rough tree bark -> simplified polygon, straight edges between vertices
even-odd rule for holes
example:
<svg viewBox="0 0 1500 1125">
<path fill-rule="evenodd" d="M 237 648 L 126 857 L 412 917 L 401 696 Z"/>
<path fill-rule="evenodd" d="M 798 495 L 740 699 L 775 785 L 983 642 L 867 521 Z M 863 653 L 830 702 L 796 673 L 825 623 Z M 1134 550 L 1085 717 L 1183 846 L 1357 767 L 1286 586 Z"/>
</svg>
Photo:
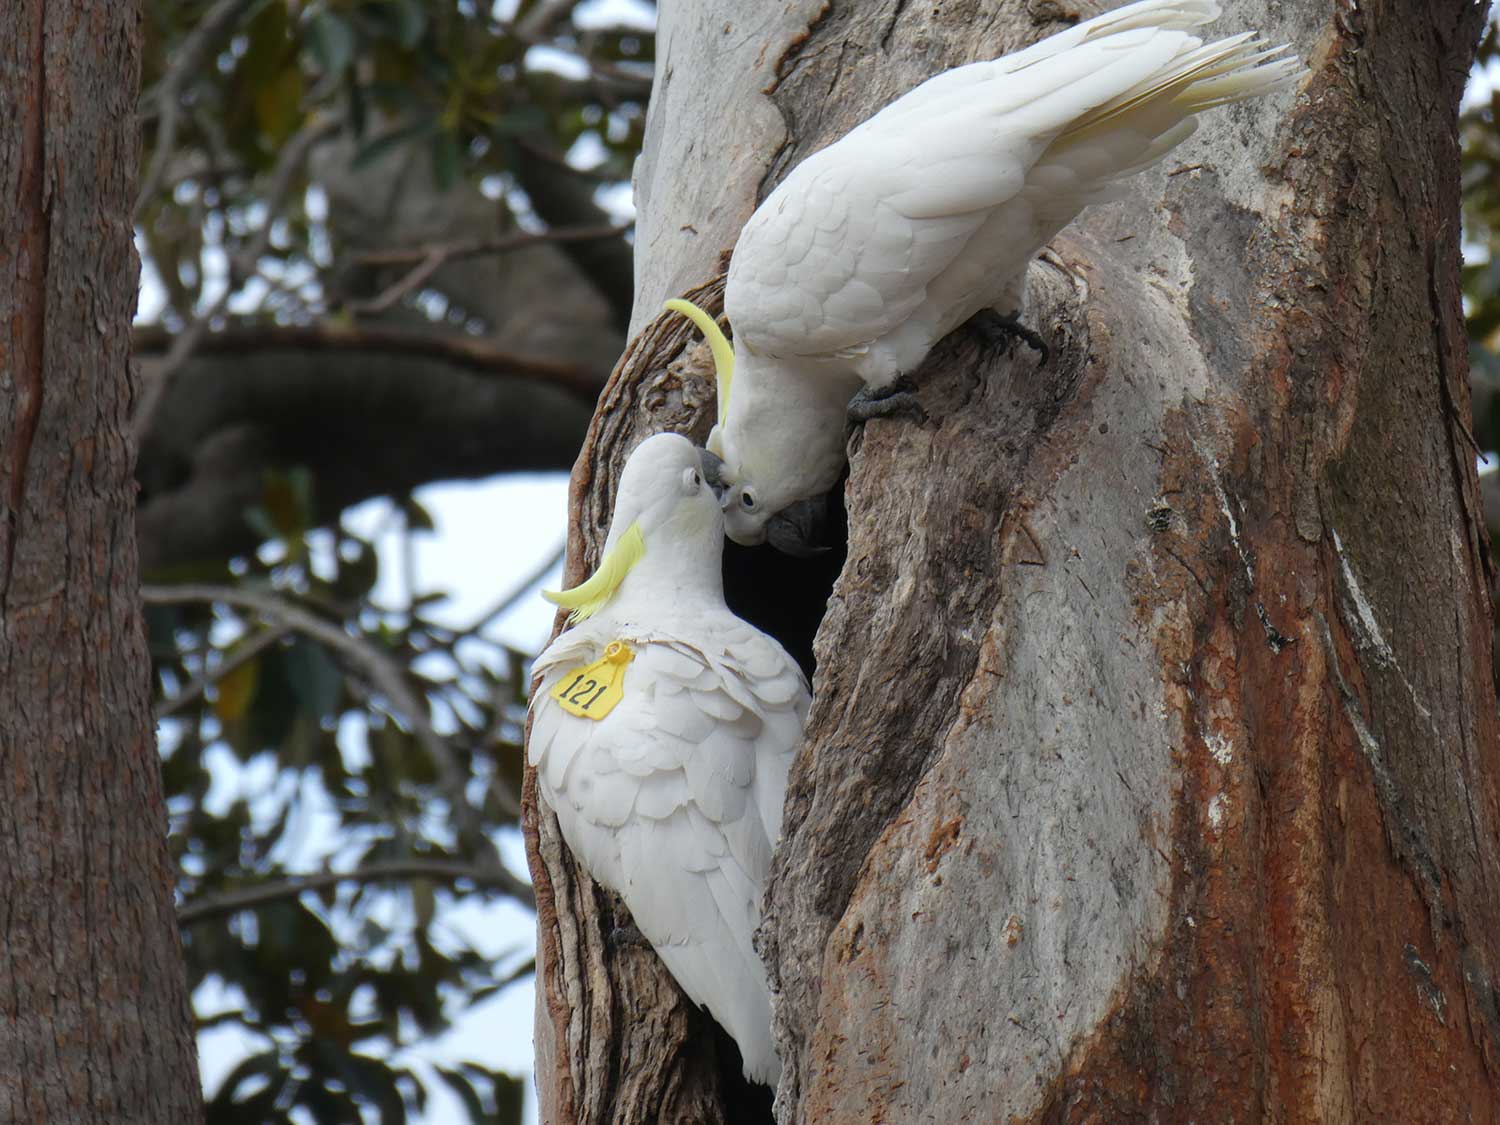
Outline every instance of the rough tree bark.
<svg viewBox="0 0 1500 1125">
<path fill-rule="evenodd" d="M 931 423 L 875 422 L 851 443 L 848 557 L 817 632 L 814 712 L 793 776 L 761 943 L 778 988 L 779 1121 L 1490 1120 L 1500 1116 L 1500 767 L 1487 588 L 1494 578 L 1475 479 L 1457 273 L 1457 105 L 1484 11 L 1470 1 L 1229 0 L 1216 36 L 1256 26 L 1296 49 L 1313 69 L 1299 91 L 1221 112 L 1123 202 L 1085 216 L 1032 268 L 1026 317 L 1054 340 L 1051 362 L 987 357 L 961 335 L 942 344 L 917 378 Z M 934 71 L 1012 49 L 1107 6 L 1072 0 L 809 0 L 750 17 L 732 0 L 663 6 L 659 79 L 640 169 L 636 334 L 607 388 L 574 474 L 571 576 L 596 560 L 623 455 L 648 431 L 704 431 L 706 360 L 682 327 L 655 317 L 662 298 L 711 284 L 746 215 L 795 163 Z M 538 1084 L 548 1122 L 729 1121 L 739 1113 L 688 1008 L 650 955 L 607 945 L 615 906 L 571 863 L 549 816 L 532 810 L 530 828 L 539 905 Z"/>
<path fill-rule="evenodd" d="M 0 59 L 0 359 L 0 860 L 0 1121 L 181 1124 L 202 1119 L 196 1059 L 172 894 L 137 576 L 128 416 L 131 395 L 129 333 L 138 273 L 130 217 L 138 155 L 136 104 L 140 48 L 139 6 L 83 0 L 15 0 L 6 7 Z"/>
</svg>

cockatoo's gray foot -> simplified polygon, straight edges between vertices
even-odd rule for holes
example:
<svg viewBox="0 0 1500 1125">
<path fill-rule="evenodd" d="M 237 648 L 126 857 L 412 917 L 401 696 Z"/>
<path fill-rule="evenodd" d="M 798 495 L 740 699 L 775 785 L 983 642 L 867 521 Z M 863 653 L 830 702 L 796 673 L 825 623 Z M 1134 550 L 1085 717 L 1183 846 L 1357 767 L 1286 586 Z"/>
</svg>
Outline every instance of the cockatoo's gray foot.
<svg viewBox="0 0 1500 1125">
<path fill-rule="evenodd" d="M 928 416 L 918 401 L 913 383 L 908 376 L 901 376 L 877 392 L 863 387 L 849 402 L 847 416 L 850 425 L 861 425 L 875 418 L 889 418 L 901 415 L 911 417 L 920 422 L 925 422 Z"/>
<path fill-rule="evenodd" d="M 1015 340 L 1020 340 L 1040 354 L 1040 364 L 1045 365 L 1050 355 L 1050 348 L 1040 334 L 1022 324 L 1018 312 L 1005 316 L 990 307 L 975 313 L 964 325 L 979 335 L 989 344 L 1009 353 Z"/>
</svg>

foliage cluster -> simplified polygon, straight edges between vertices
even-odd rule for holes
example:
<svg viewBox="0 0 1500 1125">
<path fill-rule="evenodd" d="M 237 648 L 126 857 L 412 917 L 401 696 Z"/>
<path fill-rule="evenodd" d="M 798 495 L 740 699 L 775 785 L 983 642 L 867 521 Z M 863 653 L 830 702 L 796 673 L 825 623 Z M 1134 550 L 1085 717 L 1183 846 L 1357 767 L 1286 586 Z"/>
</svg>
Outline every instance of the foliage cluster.
<svg viewBox="0 0 1500 1125">
<path fill-rule="evenodd" d="M 528 655 L 498 640 L 492 625 L 541 578 L 533 575 L 462 628 L 439 624 L 442 591 L 414 580 L 409 548 L 432 524 L 411 495 L 393 497 L 387 528 L 363 536 L 317 503 L 319 480 L 303 466 L 267 471 L 259 494 L 242 512 L 262 546 L 250 557 L 205 558 L 147 575 L 148 620 L 184 940 L 202 1035 L 237 1028 L 247 1056 L 207 1094 L 209 1122 L 399 1122 L 425 1109 L 435 1082 L 450 1091 L 474 1122 L 519 1121 L 523 1080 L 485 1065 L 483 1043 L 464 1061 L 439 1064 L 425 1048 L 464 1014 L 532 972 L 529 947 L 500 954 L 481 931 L 497 909 L 530 910 L 530 888 L 515 867 Z M 324 174 L 355 179 L 394 159 L 422 169 L 416 185 L 438 204 L 464 190 L 494 199 L 497 227 L 547 234 L 518 173 L 541 161 L 585 181 L 589 191 L 626 179 L 639 143 L 653 51 L 650 7 L 637 3 L 634 26 L 600 26 L 585 4 L 532 0 L 494 6 L 461 0 L 147 0 L 142 169 L 136 228 L 149 274 L 161 284 L 153 316 L 182 361 L 216 331 L 400 321 L 471 336 L 492 330 L 470 315 L 455 317 L 439 280 L 407 285 L 383 310 L 360 307 L 371 291 L 401 282 L 429 249 L 392 243 L 395 265 L 374 269 L 328 209 Z M 381 566 L 404 572 L 399 598 L 377 597 Z M 565 159 L 575 146 L 591 154 L 586 174 Z M 403 548 L 376 552 L 392 532 Z M 324 425 L 344 424 L 331 404 Z"/>
</svg>

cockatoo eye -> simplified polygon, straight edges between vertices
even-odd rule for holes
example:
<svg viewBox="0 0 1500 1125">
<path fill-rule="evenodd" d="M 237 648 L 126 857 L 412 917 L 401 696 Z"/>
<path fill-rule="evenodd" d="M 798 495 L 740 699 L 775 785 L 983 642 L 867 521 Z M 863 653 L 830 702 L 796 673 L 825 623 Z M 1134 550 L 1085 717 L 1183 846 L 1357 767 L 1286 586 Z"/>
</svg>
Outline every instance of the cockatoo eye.
<svg viewBox="0 0 1500 1125">
<path fill-rule="evenodd" d="M 754 496 L 749 490 L 741 492 L 740 503 L 743 508 L 748 511 L 754 511 L 756 504 Z"/>
<path fill-rule="evenodd" d="M 702 478 L 700 472 L 694 468 L 687 468 L 682 477 L 682 487 L 684 494 L 690 496 L 695 494 L 702 488 Z"/>
</svg>

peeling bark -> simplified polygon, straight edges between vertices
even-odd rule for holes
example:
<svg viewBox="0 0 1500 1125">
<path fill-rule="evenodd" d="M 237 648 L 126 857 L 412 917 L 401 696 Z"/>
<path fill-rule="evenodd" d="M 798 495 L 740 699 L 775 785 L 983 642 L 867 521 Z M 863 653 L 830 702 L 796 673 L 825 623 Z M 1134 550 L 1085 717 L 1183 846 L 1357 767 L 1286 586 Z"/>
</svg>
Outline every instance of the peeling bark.
<svg viewBox="0 0 1500 1125">
<path fill-rule="evenodd" d="M 0 1121 L 176 1125 L 201 1120 L 201 1097 L 172 888 L 136 563 L 129 431 L 130 329 L 138 272 L 130 219 L 138 154 L 136 99 L 141 44 L 138 6 L 59 0 L 17 0 L 7 6 L 0 44 L 0 109 L 9 127 L 0 134 L 0 590 L 0 1020 Z"/>
<path fill-rule="evenodd" d="M 938 347 L 917 379 L 931 423 L 875 422 L 851 443 L 848 556 L 817 632 L 814 712 L 793 775 L 761 943 L 779 993 L 780 1121 L 1489 1120 L 1500 1114 L 1500 762 L 1488 597 L 1493 575 L 1474 467 L 1457 272 L 1457 106 L 1482 13 L 1466 1 L 1389 6 L 1240 0 L 1211 34 L 1257 27 L 1292 44 L 1314 70 L 1299 92 L 1217 112 L 1125 201 L 1086 215 L 1031 270 L 1026 318 L 1054 340 L 1051 362 L 989 355 L 960 333 Z M 803 157 L 938 69 L 1010 50 L 1098 8 L 1064 2 L 808 3 L 745 19 L 728 0 L 663 11 L 658 92 L 640 168 L 636 339 L 613 375 L 574 473 L 571 576 L 596 559 L 623 457 L 641 436 L 664 428 L 704 436 L 708 366 L 679 325 L 652 319 L 661 299 L 714 278 L 754 202 Z M 533 804 L 529 827 L 540 908 L 539 1085 L 548 1122 L 721 1121 L 739 1110 L 702 1056 L 690 1013 L 649 954 L 613 955 L 604 942 L 617 907 L 588 883 Z"/>
</svg>

